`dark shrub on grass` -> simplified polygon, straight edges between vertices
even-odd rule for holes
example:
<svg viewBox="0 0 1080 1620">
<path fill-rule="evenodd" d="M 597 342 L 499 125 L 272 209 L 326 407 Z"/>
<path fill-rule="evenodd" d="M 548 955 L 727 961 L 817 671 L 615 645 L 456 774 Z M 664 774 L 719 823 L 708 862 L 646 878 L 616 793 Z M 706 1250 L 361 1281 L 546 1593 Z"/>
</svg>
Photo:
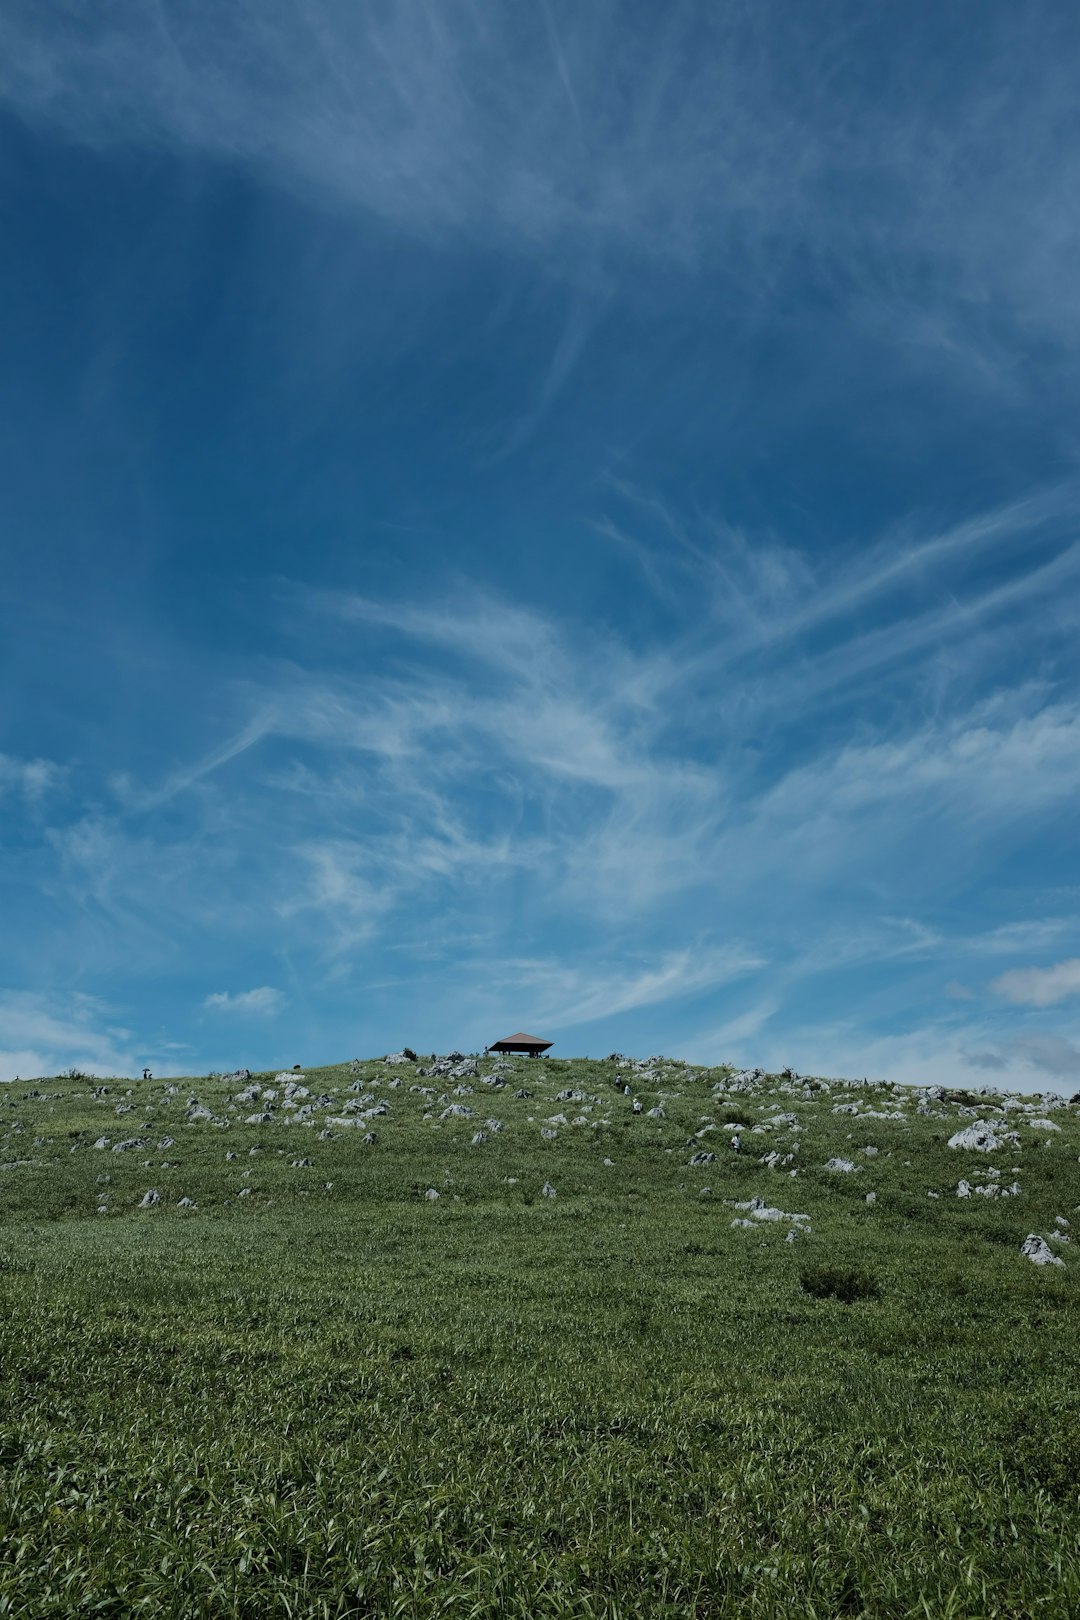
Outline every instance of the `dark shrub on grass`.
<svg viewBox="0 0 1080 1620">
<path fill-rule="evenodd" d="M 862 1299 L 871 1299 L 879 1297 L 880 1289 L 875 1276 L 864 1269 L 822 1266 L 804 1270 L 800 1275 L 800 1284 L 803 1290 L 817 1298 L 834 1298 L 849 1304 Z"/>
</svg>

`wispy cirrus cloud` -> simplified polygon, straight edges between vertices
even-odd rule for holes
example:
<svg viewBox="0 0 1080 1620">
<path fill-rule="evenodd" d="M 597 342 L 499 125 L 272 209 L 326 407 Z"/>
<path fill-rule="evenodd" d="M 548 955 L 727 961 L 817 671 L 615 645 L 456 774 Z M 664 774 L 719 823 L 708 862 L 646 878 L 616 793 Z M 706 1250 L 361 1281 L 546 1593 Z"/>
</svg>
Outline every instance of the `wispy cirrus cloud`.
<svg viewBox="0 0 1080 1620">
<path fill-rule="evenodd" d="M 700 942 L 694 946 L 666 952 L 644 964 L 634 959 L 572 965 L 548 959 L 501 960 L 491 964 L 487 977 L 511 1005 L 525 1005 L 529 1016 L 553 1029 L 571 1028 L 674 1000 L 691 997 L 759 971 L 767 965 L 765 958 L 738 945 L 718 946 Z"/>
<path fill-rule="evenodd" d="M 839 607 L 835 579 L 785 559 L 750 569 L 740 539 L 725 565 L 740 581 L 746 623 L 791 615 L 791 635 L 758 635 L 752 670 L 762 702 L 732 700 L 738 665 L 726 638 L 705 649 L 698 629 L 636 639 L 461 583 L 422 597 L 388 599 L 279 587 L 281 623 L 295 634 L 299 657 L 263 663 L 229 686 L 214 710 L 239 715 L 236 728 L 154 782 L 129 781 L 117 800 L 50 832 L 57 863 L 45 881 L 55 904 L 76 903 L 72 947 L 83 934 L 150 962 L 210 938 L 227 973 L 231 940 L 255 939 L 280 962 L 324 985 L 371 974 L 386 948 L 422 954 L 482 1033 L 496 1014 L 561 1030 L 692 1003 L 704 1029 L 681 1049 L 754 1059 L 751 1043 L 801 1067 L 798 1039 L 848 1065 L 846 1037 L 829 1041 L 793 1009 L 853 973 L 917 976 L 932 964 L 934 1006 L 949 975 L 981 980 L 980 960 L 1066 943 L 1075 922 L 1067 899 L 1056 916 L 1007 913 L 978 923 L 948 916 L 989 847 L 995 860 L 1073 802 L 1080 787 L 1080 692 L 1053 665 L 1054 639 L 1043 623 L 1041 671 L 974 694 L 962 678 L 947 699 L 874 711 L 874 689 L 846 682 L 844 722 L 778 747 L 761 718 L 771 708 L 793 729 L 805 711 L 796 689 L 865 637 L 858 617 Z M 938 546 L 924 535 L 911 540 L 919 564 L 873 574 L 872 600 L 897 628 L 894 680 L 921 680 L 921 641 L 903 630 L 923 609 L 912 575 L 929 595 L 978 591 L 960 563 L 982 555 L 981 540 Z M 1004 1054 L 1002 1071 L 1032 1080 L 1036 1056 L 1005 1046 L 1002 1030 L 973 1022 L 965 1036 L 943 1024 L 944 1058 L 958 1074 L 973 1053 Z M 268 1017 L 283 1004 L 267 978 L 280 970 L 259 958 L 252 991 L 215 991 L 204 1010 L 232 1017 Z M 1010 561 L 1020 583 L 1045 565 L 1021 515 Z M 954 616 L 951 655 L 961 671 L 975 622 Z M 913 1076 L 926 1068 L 893 1036 L 882 1050 Z M 970 528 L 1007 546 L 992 520 Z M 744 990 L 767 962 L 769 982 Z M 574 941 L 564 960 L 551 944 Z"/>
<path fill-rule="evenodd" d="M 614 0 L 586 9 L 558 1 L 481 13 L 466 0 L 351 8 L 326 0 L 247 0 L 224 15 L 201 0 L 171 0 L 149 9 L 133 0 L 110 0 L 84 19 L 20 4 L 6 8 L 0 31 L 0 97 L 10 108 L 96 146 L 166 145 L 242 163 L 332 208 L 374 216 L 434 241 L 492 239 L 589 285 L 617 258 L 711 268 L 761 302 L 777 295 L 796 264 L 883 328 L 886 307 L 911 348 L 990 377 L 999 363 L 1001 321 L 1013 320 L 1074 345 L 1080 313 L 1072 272 L 1078 241 L 1071 206 L 1078 166 L 1059 132 L 1071 109 L 1078 43 L 1061 10 L 990 8 L 976 34 L 961 14 L 888 34 L 876 72 L 859 74 L 865 20 L 854 9 L 835 7 L 827 21 L 771 3 L 750 10 L 730 4 L 642 14 Z"/>
</svg>

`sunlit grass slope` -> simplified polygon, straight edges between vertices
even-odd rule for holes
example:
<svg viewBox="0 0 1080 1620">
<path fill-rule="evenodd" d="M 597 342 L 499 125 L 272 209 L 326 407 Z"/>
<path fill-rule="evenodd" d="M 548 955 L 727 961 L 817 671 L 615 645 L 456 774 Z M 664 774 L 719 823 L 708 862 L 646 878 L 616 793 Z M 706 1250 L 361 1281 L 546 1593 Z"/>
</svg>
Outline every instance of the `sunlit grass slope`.
<svg viewBox="0 0 1080 1620">
<path fill-rule="evenodd" d="M 411 1061 L 351 1063 L 283 1078 L 97 1082 L 73 1077 L 0 1087 L 0 1615 L 125 1617 L 447 1616 L 976 1617 L 1080 1614 L 1080 1246 L 1068 1242 L 1080 1194 L 1080 1109 L 1056 1104 L 997 1112 L 997 1100 L 691 1069 L 674 1063 L 507 1061 L 480 1060 L 478 1074 L 426 1076 Z M 993 1125 L 1000 1144 L 988 1154 L 948 1147 L 948 1137 L 978 1119 Z M 1019 1250 L 1029 1232 L 1042 1235 L 1065 1265 L 1034 1266 Z"/>
</svg>

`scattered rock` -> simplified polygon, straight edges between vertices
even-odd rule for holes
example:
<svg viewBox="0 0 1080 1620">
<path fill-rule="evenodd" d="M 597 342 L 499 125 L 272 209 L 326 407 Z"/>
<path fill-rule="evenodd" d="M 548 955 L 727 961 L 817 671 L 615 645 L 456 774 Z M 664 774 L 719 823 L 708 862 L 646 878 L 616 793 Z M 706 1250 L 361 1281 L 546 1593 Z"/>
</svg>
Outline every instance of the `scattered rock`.
<svg viewBox="0 0 1080 1620">
<path fill-rule="evenodd" d="M 542 1196 L 549 1198 L 553 1198 L 557 1196 L 555 1188 L 546 1180 L 541 1190 Z"/>
<path fill-rule="evenodd" d="M 149 1189 L 144 1194 L 140 1202 L 139 1208 L 148 1208 L 156 1206 L 160 1203 L 160 1192 L 156 1189 Z"/>
<path fill-rule="evenodd" d="M 427 1201 L 437 1201 L 440 1197 L 439 1192 L 435 1189 L 429 1187 L 424 1196 Z"/>
<path fill-rule="evenodd" d="M 1044 1239 L 1036 1234 L 1028 1234 L 1021 1247 L 1020 1253 L 1028 1258 L 1033 1264 L 1041 1266 L 1051 1265 L 1064 1266 L 1063 1260 L 1054 1254 Z"/>
<path fill-rule="evenodd" d="M 977 1121 L 953 1135 L 948 1142 L 948 1148 L 990 1153 L 998 1150 L 1007 1142 L 1018 1144 L 1019 1139 L 1015 1132 L 999 1134 L 999 1128 L 994 1122 Z"/>
<path fill-rule="evenodd" d="M 846 1159 L 834 1157 L 828 1161 L 824 1167 L 826 1171 L 841 1173 L 848 1173 L 856 1171 L 856 1165 L 851 1161 Z"/>
</svg>

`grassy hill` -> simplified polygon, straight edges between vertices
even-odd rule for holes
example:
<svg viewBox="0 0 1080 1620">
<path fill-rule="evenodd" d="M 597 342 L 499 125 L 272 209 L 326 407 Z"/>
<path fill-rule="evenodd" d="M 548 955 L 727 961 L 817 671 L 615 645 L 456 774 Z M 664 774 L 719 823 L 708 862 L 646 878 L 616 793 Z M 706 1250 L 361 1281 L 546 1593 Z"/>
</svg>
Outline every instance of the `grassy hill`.
<svg viewBox="0 0 1080 1620">
<path fill-rule="evenodd" d="M 1079 1109 L 1068 1105 L 648 1064 L 483 1058 L 475 1074 L 427 1074 L 428 1062 L 357 1062 L 295 1075 L 138 1082 L 67 1077 L 0 1087 L 0 1615 L 307 1616 L 682 1616 L 1065 1617 L 1080 1613 L 1080 1240 Z M 987 1152 L 947 1146 L 952 1135 L 983 1121 L 998 1144 Z M 1064 1264 L 1033 1265 L 1020 1248 L 1035 1233 Z"/>
</svg>

